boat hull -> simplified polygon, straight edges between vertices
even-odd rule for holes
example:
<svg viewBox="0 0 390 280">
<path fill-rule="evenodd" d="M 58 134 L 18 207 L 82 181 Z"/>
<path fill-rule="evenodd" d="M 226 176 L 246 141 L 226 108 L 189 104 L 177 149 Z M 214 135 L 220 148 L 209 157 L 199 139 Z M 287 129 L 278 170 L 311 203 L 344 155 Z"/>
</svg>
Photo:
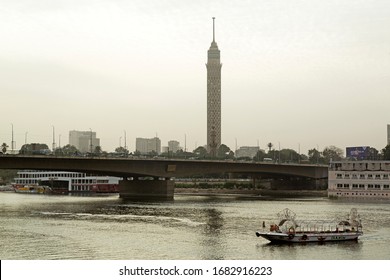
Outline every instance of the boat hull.
<svg viewBox="0 0 390 280">
<path fill-rule="evenodd" d="M 335 242 L 344 241 L 357 240 L 359 236 L 361 236 L 363 232 L 349 232 L 329 233 L 325 232 L 311 233 L 295 233 L 297 234 L 289 233 L 263 232 L 256 232 L 256 237 L 262 237 L 274 243 L 296 243 L 319 242 Z"/>
<path fill-rule="evenodd" d="M 28 186 L 16 186 L 15 185 L 14 190 L 16 193 L 31 194 L 46 194 L 51 193 L 51 189 L 47 187 L 43 186 L 39 186 L 31 185 L 33 186 L 26 185 Z"/>
</svg>

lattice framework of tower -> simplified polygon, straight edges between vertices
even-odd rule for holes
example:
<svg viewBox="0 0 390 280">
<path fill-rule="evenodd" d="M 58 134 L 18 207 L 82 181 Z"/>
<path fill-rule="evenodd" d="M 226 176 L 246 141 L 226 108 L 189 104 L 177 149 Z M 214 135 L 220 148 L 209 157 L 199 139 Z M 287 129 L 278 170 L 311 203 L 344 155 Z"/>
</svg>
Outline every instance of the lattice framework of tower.
<svg viewBox="0 0 390 280">
<path fill-rule="evenodd" d="M 207 148 L 210 155 L 216 157 L 218 148 L 221 144 L 221 69 L 222 65 L 220 62 L 220 51 L 216 42 L 215 41 L 215 19 L 213 16 L 213 40 L 210 47 L 208 51 L 208 58 L 206 66 L 207 70 Z"/>
</svg>

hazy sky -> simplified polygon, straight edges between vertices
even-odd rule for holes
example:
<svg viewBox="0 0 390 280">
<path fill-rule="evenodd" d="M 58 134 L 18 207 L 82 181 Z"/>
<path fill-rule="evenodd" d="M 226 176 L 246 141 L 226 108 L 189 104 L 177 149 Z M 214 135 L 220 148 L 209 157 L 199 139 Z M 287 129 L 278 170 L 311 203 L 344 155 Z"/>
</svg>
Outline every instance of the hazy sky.
<svg viewBox="0 0 390 280">
<path fill-rule="evenodd" d="M 93 130 L 101 140 L 103 150 L 111 151 L 124 142 L 125 130 L 130 151 L 135 151 L 135 137 L 160 137 L 163 147 L 170 140 L 178 140 L 183 147 L 186 134 L 188 151 L 206 143 L 206 71 L 207 51 L 212 40 L 212 16 L 216 17 L 216 40 L 221 51 L 222 73 L 222 142 L 234 150 L 237 142 L 237 146 L 256 146 L 258 141 L 263 150 L 270 141 L 278 148 L 291 148 L 306 154 L 308 149 L 333 145 L 340 147 L 368 145 L 382 150 L 386 144 L 386 127 L 390 119 L 390 0 L 233 0 L 227 1 L 187 0 L 0 0 L 0 91 L 1 95 L 0 142 L 11 146 L 11 124 L 13 124 L 17 149 L 24 144 L 27 131 L 27 142 L 52 143 L 52 130 L 54 125 L 57 145 L 61 134 L 61 145 L 67 145 L 69 130 Z"/>
</svg>

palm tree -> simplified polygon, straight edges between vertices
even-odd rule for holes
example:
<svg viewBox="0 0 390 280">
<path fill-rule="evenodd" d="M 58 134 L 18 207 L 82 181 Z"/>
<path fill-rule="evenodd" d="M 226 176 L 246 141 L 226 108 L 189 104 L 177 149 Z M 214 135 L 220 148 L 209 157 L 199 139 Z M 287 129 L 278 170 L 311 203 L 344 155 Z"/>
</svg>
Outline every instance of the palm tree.
<svg viewBox="0 0 390 280">
<path fill-rule="evenodd" d="M 273 144 L 271 142 L 267 144 L 268 148 L 269 148 L 269 152 L 270 152 L 272 147 L 273 147 Z"/>
</svg>

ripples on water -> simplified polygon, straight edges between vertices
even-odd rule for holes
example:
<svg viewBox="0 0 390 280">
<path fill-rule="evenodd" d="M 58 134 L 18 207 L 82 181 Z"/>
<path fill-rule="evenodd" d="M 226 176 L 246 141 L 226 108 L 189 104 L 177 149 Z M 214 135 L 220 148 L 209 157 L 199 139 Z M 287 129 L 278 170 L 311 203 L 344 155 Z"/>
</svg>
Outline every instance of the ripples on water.
<svg viewBox="0 0 390 280">
<path fill-rule="evenodd" d="M 277 200 L 231 197 L 213 197 L 177 196 L 173 202 L 140 203 L 123 201 L 116 196 L 100 197 L 79 197 L 28 195 L 8 193 L 0 193 L 0 259 L 332 259 L 390 259 L 390 251 L 385 249 L 390 241 L 390 202 L 340 201 L 329 200 L 325 198 L 311 199 L 281 199 Z M 276 213 L 285 208 L 289 208 L 295 212 L 299 220 L 323 220 L 344 219 L 352 207 L 358 208 L 363 224 L 364 234 L 358 242 L 350 242 L 315 244 L 275 245 L 255 236 L 254 232 L 259 229 L 263 220 L 268 225 L 276 220 Z"/>
</svg>

